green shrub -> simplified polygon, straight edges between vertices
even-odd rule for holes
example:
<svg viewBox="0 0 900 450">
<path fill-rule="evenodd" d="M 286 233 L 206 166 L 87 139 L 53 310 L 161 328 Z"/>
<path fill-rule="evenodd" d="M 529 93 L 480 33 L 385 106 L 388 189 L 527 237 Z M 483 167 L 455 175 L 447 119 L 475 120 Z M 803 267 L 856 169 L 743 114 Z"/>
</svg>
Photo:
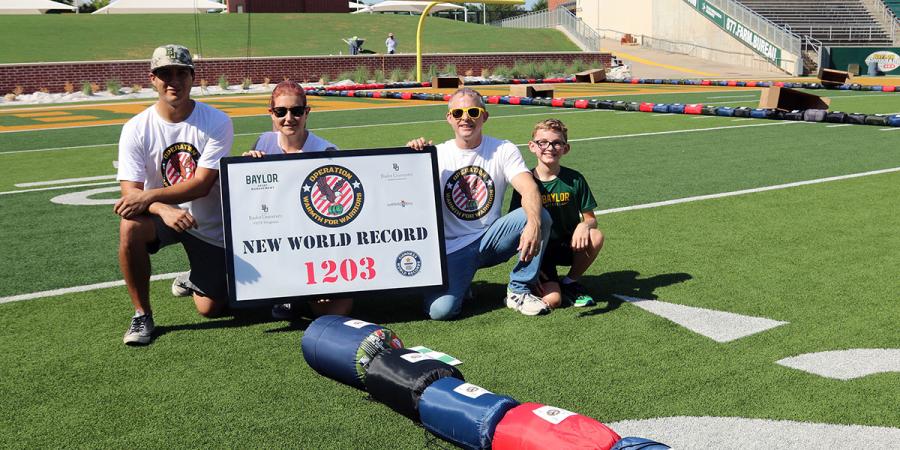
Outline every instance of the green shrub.
<svg viewBox="0 0 900 450">
<path fill-rule="evenodd" d="M 331 80 L 331 78 L 329 74 L 323 74 L 320 78 L 320 82 L 324 85 L 328 84 Z"/>
<path fill-rule="evenodd" d="M 365 84 L 370 80 L 372 76 L 370 71 L 367 66 L 358 66 L 353 74 L 352 80 L 359 84 Z"/>
<path fill-rule="evenodd" d="M 219 76 L 218 81 L 218 86 L 223 90 L 228 90 L 229 87 L 229 83 L 227 77 L 223 74 Z"/>
<path fill-rule="evenodd" d="M 513 78 L 512 73 L 513 75 L 513 70 L 505 65 L 497 65 L 492 70 L 492 76 L 499 78 L 507 78 L 505 79 Z"/>
<path fill-rule="evenodd" d="M 252 79 L 248 77 L 242 80 L 242 84 L 241 85 L 243 90 L 247 90 L 251 87 L 252 83 Z"/>
<path fill-rule="evenodd" d="M 106 90 L 114 95 L 120 95 L 120 90 L 122 86 L 120 81 L 115 79 L 111 79 L 106 81 Z"/>
<path fill-rule="evenodd" d="M 426 80 L 430 80 L 434 77 L 438 76 L 438 69 L 436 65 L 435 64 L 431 64 L 428 69 L 427 72 L 423 73 L 423 81 Z M 411 80 L 415 80 L 414 76 Z"/>
<path fill-rule="evenodd" d="M 458 75 L 457 67 L 455 64 L 447 63 L 449 64 L 445 65 L 441 71 L 441 75 L 449 76 L 453 76 Z"/>
<path fill-rule="evenodd" d="M 355 77 L 355 72 L 351 71 L 345 71 L 339 73 L 337 79 L 341 81 L 346 80 L 351 80 Z"/>
<path fill-rule="evenodd" d="M 417 73 L 415 68 L 410 68 L 406 73 L 404 77 L 401 81 L 415 81 L 417 78 Z"/>
<path fill-rule="evenodd" d="M 545 61 L 538 66 L 538 71 L 541 75 L 541 77 L 546 78 L 560 76 L 565 75 L 567 70 L 566 63 L 560 60 L 548 60 L 550 61 Z"/>
<path fill-rule="evenodd" d="M 540 72 L 538 70 L 537 65 L 533 62 L 516 61 L 516 62 L 512 69 L 513 76 L 517 78 L 537 78 L 541 76 Z"/>
<path fill-rule="evenodd" d="M 401 81 L 405 75 L 405 74 L 404 70 L 400 69 L 393 69 L 390 73 L 389 78 L 388 76 L 388 81 L 394 82 Z"/>
<path fill-rule="evenodd" d="M 567 69 L 566 74 L 569 75 L 586 70 L 587 70 L 588 66 L 583 60 L 579 59 L 575 59 L 568 65 L 566 69 Z"/>
<path fill-rule="evenodd" d="M 93 95 L 93 91 L 92 88 L 91 83 L 87 81 L 82 81 L 81 91 L 84 95 L 89 96 Z"/>
<path fill-rule="evenodd" d="M 374 71 L 374 73 L 373 78 L 376 83 L 383 83 L 385 80 L 385 74 L 383 70 L 378 69 Z"/>
</svg>

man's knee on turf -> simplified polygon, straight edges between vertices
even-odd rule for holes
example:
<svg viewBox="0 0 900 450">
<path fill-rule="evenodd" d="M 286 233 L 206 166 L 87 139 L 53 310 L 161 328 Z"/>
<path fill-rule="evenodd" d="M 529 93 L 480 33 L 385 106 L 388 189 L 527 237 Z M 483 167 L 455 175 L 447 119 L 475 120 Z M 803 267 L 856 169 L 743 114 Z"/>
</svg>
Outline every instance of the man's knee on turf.
<svg viewBox="0 0 900 450">
<path fill-rule="evenodd" d="M 602 232 L 598 229 L 595 228 L 590 230 L 590 244 L 595 253 L 599 252 L 602 248 L 604 243 L 604 236 Z"/>
<path fill-rule="evenodd" d="M 436 299 L 429 304 L 426 303 L 425 312 L 431 320 L 450 320 L 458 316 L 461 309 L 461 305 L 462 299 L 449 295 L 444 295 Z"/>
<path fill-rule="evenodd" d="M 193 298 L 197 312 L 201 315 L 207 318 L 214 318 L 222 316 L 227 309 L 227 305 L 225 301 L 217 301 L 209 297 L 202 296 L 198 294 L 194 293 Z"/>
<path fill-rule="evenodd" d="M 130 248 L 136 246 L 144 246 L 155 239 L 155 226 L 149 218 L 145 216 L 138 216 L 132 219 L 126 219 L 124 218 L 120 220 L 120 248 Z"/>
</svg>

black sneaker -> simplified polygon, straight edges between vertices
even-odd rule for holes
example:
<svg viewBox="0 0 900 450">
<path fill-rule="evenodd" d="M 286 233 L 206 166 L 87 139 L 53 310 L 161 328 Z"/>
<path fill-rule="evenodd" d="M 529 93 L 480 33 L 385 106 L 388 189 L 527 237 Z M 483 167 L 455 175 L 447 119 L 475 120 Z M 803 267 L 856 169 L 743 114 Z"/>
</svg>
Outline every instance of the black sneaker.
<svg viewBox="0 0 900 450">
<path fill-rule="evenodd" d="M 136 316 L 131 319 L 131 323 L 123 338 L 123 342 L 127 345 L 145 345 L 149 343 L 153 332 L 155 328 L 152 316 L 153 315 L 145 314 L 144 315 Z"/>
<path fill-rule="evenodd" d="M 565 284 L 561 284 L 562 295 L 575 307 L 586 307 L 596 305 L 595 301 L 581 284 L 576 282 Z"/>
</svg>

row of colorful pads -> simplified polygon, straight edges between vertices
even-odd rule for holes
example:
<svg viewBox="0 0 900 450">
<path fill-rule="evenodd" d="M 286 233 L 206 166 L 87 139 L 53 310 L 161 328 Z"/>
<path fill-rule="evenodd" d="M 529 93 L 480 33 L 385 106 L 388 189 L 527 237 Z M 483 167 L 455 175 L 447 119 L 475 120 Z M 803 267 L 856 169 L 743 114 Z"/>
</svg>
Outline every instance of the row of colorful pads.
<svg viewBox="0 0 900 450">
<path fill-rule="evenodd" d="M 422 426 L 435 436 L 463 448 L 472 449 L 532 450 L 543 449 L 574 449 L 623 450 L 627 449 L 662 450 L 671 448 L 663 444 L 639 437 L 621 437 L 607 426 L 589 417 L 551 406 L 531 402 L 521 403 L 510 397 L 492 393 L 478 386 L 465 382 L 463 375 L 456 367 L 418 352 L 404 348 L 401 340 L 390 330 L 381 326 L 343 316 L 330 315 L 320 317 L 311 323 L 304 333 L 301 345 L 304 358 L 310 367 L 322 375 L 368 392 L 371 397 Z"/>
<path fill-rule="evenodd" d="M 620 80 L 606 80 L 607 83 L 630 84 L 647 84 L 680 85 L 758 88 L 769 87 L 782 87 L 796 89 L 824 89 L 883 92 L 900 92 L 895 85 L 865 85 L 857 83 L 846 83 L 839 85 L 826 85 L 816 82 L 765 81 L 674 79 L 656 79 L 628 78 Z M 334 85 L 309 88 L 309 90 L 322 91 L 353 91 L 415 88 L 432 86 L 432 82 L 395 82 L 391 83 L 377 83 Z M 466 86 L 491 85 L 577 83 L 575 76 L 567 77 L 550 78 L 469 80 L 465 82 Z"/>
<path fill-rule="evenodd" d="M 482 96 L 486 104 L 526 105 L 584 109 L 593 109 L 680 114 L 709 115 L 717 116 L 834 123 L 900 127 L 900 114 L 887 115 L 879 114 L 849 113 L 816 109 L 786 111 L 774 109 L 720 106 L 697 104 L 673 104 L 642 102 L 631 102 L 612 100 L 557 98 L 536 98 L 512 96 Z M 334 91 L 308 90 L 307 95 L 380 98 L 386 98 L 410 100 L 449 101 L 450 94 L 439 94 L 387 91 Z"/>
</svg>

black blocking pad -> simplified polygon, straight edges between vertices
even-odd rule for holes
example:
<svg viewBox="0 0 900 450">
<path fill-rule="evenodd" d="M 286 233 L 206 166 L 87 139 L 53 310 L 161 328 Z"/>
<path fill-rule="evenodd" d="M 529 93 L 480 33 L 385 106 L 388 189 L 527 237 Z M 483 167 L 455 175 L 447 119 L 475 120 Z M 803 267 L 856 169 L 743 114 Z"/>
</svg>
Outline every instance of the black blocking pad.
<svg viewBox="0 0 900 450">
<path fill-rule="evenodd" d="M 455 367 L 412 350 L 400 348 L 383 351 L 374 358 L 368 368 L 365 382 L 367 390 L 373 398 L 414 421 L 419 422 L 418 402 L 425 389 L 435 381 L 444 377 L 453 377 L 464 381 L 462 373 Z"/>
</svg>

